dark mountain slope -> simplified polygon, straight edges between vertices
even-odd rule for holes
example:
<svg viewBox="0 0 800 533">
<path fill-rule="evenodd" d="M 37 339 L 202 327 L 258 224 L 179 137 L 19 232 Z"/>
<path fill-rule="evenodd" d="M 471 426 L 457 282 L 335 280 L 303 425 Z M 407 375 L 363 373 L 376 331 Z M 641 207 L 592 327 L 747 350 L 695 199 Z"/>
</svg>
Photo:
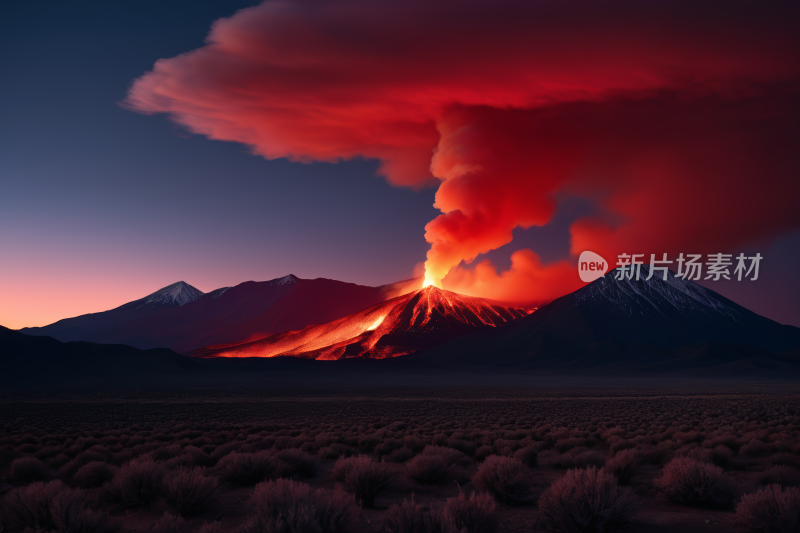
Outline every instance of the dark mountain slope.
<svg viewBox="0 0 800 533">
<path fill-rule="evenodd" d="M 780 353 L 800 347 L 800 328 L 782 325 L 759 315 L 695 283 L 677 278 L 670 271 L 667 282 L 656 276 L 649 280 L 617 280 L 613 271 L 604 277 L 543 307 L 532 314 L 504 327 L 473 334 L 416 355 L 416 360 L 437 365 L 513 366 L 553 370 L 600 369 L 626 371 L 671 371 L 735 364 L 741 366 L 745 360 L 757 366 L 762 362 L 769 362 L 769 367 L 794 366 L 798 356 Z M 643 278 L 647 276 L 647 267 L 642 267 Z"/>
</svg>

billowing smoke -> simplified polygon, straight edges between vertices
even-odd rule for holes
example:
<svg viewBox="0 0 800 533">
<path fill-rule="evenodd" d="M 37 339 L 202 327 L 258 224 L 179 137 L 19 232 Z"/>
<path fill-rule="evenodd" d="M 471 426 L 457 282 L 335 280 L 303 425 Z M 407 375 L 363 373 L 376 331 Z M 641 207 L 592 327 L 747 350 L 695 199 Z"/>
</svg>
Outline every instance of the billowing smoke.
<svg viewBox="0 0 800 533">
<path fill-rule="evenodd" d="M 558 198 L 573 196 L 593 200 L 598 214 L 575 221 L 571 228 L 573 254 L 588 248 L 612 259 L 619 253 L 719 252 L 770 239 L 800 225 L 800 212 L 795 206 L 799 191 L 800 152 L 795 147 L 800 117 L 800 37 L 795 29 L 798 14 L 785 7 L 747 6 L 733 2 L 466 2 L 270 1 L 215 22 L 205 47 L 162 61 L 132 85 L 126 104 L 143 113 L 167 113 L 177 122 L 210 138 L 245 143 L 263 157 L 310 161 L 334 161 L 359 157 L 380 160 L 380 173 L 397 186 L 420 187 L 439 182 L 435 205 L 443 213 L 427 225 L 425 236 L 431 246 L 425 266 L 427 282 L 471 294 L 518 302 L 549 299 L 581 285 L 572 266 L 566 262 L 543 265 L 533 250 L 517 251 L 507 272 L 498 272 L 489 262 L 467 265 L 480 255 L 510 242 L 514 228 L 545 225 L 554 216 Z"/>
</svg>

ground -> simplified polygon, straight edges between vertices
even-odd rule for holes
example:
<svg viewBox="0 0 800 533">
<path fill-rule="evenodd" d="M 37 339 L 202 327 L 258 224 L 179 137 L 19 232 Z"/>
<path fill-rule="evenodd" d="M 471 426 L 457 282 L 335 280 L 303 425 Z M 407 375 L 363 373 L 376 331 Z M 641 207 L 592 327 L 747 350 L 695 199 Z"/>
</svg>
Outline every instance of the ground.
<svg viewBox="0 0 800 533">
<path fill-rule="evenodd" d="M 776 457 L 800 463 L 800 387 L 790 383 L 720 382 L 664 382 L 569 386 L 564 383 L 522 385 L 384 386 L 331 383 L 305 384 L 300 381 L 258 389 L 221 391 L 204 387 L 199 389 L 86 392 L 9 391 L 0 396 L 0 494 L 26 483 L 11 477 L 10 464 L 16 457 L 37 456 L 50 468 L 50 475 L 69 483 L 77 465 L 95 458 L 119 466 L 137 455 L 154 454 L 170 470 L 184 464 L 205 466 L 207 475 L 217 475 L 215 449 L 231 442 L 241 452 L 298 448 L 320 460 L 316 476 L 299 479 L 315 487 L 334 489 L 330 473 L 339 452 L 378 456 L 398 474 L 392 487 L 377 497 L 374 509 L 361 509 L 360 532 L 381 531 L 388 507 L 409 497 L 425 505 L 477 489 L 471 481 L 483 457 L 480 447 L 491 446 L 491 454 L 512 455 L 519 448 L 531 446 L 538 450 L 538 465 L 530 469 L 537 496 L 567 470 L 556 464 L 571 452 L 595 452 L 595 460 L 604 461 L 622 448 L 639 448 L 648 459 L 629 484 L 641 501 L 628 532 L 691 532 L 731 530 L 735 525 L 734 508 L 711 509 L 690 507 L 668 501 L 652 486 L 664 464 L 677 455 L 706 456 L 707 451 L 723 442 L 736 454 L 724 468 L 741 493 L 756 491 Z M 424 486 L 408 477 L 404 462 L 426 445 L 446 446 L 464 451 L 466 456 L 439 485 Z M 107 488 L 88 488 L 90 501 L 124 531 L 147 531 L 152 523 L 172 508 L 161 499 L 151 507 L 128 507 L 108 497 Z M 195 526 L 218 519 L 232 532 L 252 513 L 248 501 L 254 487 L 224 484 L 217 500 L 191 521 Z M 539 511 L 535 502 L 510 507 L 497 503 L 499 532 L 538 531 Z M 199 458 L 187 459 L 187 445 L 203 451 Z"/>
</svg>

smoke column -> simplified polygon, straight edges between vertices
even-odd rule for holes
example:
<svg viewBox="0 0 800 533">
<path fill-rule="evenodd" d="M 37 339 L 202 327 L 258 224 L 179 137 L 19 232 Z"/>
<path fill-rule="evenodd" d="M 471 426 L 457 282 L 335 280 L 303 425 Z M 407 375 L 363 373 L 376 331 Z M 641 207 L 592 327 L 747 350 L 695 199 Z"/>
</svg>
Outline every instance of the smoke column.
<svg viewBox="0 0 800 533">
<path fill-rule="evenodd" d="M 470 265 L 478 256 L 512 241 L 512 229 L 546 225 L 555 212 L 559 198 L 573 196 L 592 200 L 598 214 L 575 221 L 570 230 L 573 255 L 587 248 L 611 259 L 619 253 L 721 252 L 752 243 L 764 243 L 800 225 L 800 214 L 794 206 L 799 190 L 800 157 L 793 143 L 800 120 L 800 38 L 795 30 L 797 11 L 789 5 L 767 7 L 728 2 L 605 2 L 459 2 L 348 2 L 270 1 L 214 22 L 205 46 L 170 59 L 162 59 L 132 85 L 124 105 L 142 113 L 164 113 L 193 132 L 213 139 L 240 142 L 266 158 L 332 162 L 359 157 L 380 160 L 379 173 L 396 186 L 422 187 L 438 183 L 435 206 L 443 212 L 425 227 L 425 237 L 431 245 L 425 265 L 425 282 L 465 293 L 515 302 L 549 300 L 581 285 L 571 263 L 542 264 L 534 250 L 514 252 L 510 270 L 501 273 L 486 261 Z"/>
</svg>

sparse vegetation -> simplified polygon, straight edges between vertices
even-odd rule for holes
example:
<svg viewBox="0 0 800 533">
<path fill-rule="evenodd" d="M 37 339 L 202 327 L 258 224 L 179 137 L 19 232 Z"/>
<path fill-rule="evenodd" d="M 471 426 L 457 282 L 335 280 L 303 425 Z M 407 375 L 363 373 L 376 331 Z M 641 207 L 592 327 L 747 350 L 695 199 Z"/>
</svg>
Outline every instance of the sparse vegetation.
<svg viewBox="0 0 800 533">
<path fill-rule="evenodd" d="M 274 481 L 263 482 L 257 485 L 251 500 L 255 514 L 243 528 L 243 533 L 270 533 L 285 532 L 308 533 L 344 533 L 352 530 L 356 527 L 360 510 L 353 497 L 340 490 L 328 491 L 321 489 L 314 491 L 305 483 L 281 479 Z"/>
<path fill-rule="evenodd" d="M 391 485 L 394 479 L 395 475 L 386 464 L 364 455 L 356 457 L 342 458 L 337 461 L 332 471 L 332 477 L 348 492 L 356 496 L 357 500 L 367 507 L 372 507 L 376 496 Z"/>
<path fill-rule="evenodd" d="M 569 470 L 543 493 L 538 502 L 541 513 L 541 525 L 549 531 L 560 533 L 578 533 L 613 532 L 630 520 L 637 505 L 636 499 L 628 489 L 618 487 L 616 479 L 607 472 L 592 467 L 585 469 L 577 469 Z"/>
<path fill-rule="evenodd" d="M 529 468 L 516 459 L 492 455 L 483 462 L 472 479 L 475 486 L 488 492 L 508 505 L 516 503 L 527 503 L 533 499 L 531 473 Z"/>
<path fill-rule="evenodd" d="M 736 519 L 742 530 L 748 533 L 790 533 L 800 531 L 800 489 L 794 487 L 790 488 L 783 488 L 779 485 L 773 484 L 762 488 L 756 493 L 744 495 L 736 507 Z"/>
<path fill-rule="evenodd" d="M 218 402 L 204 393 L 202 401 L 151 392 L 122 400 L 109 396 L 95 403 L 14 399 L 0 410 L 0 469 L 9 479 L 0 479 L 0 497 L 4 502 L 44 474 L 43 480 L 59 479 L 63 489 L 80 490 L 80 516 L 102 519 L 108 511 L 127 528 L 127 514 L 143 516 L 132 529 L 148 531 L 148 523 L 197 531 L 205 519 L 206 533 L 232 532 L 245 516 L 228 517 L 227 512 L 245 513 L 241 499 L 254 489 L 241 487 L 288 477 L 309 482 L 315 507 L 324 501 L 332 509 L 366 506 L 370 492 L 378 508 L 364 513 L 374 530 L 385 522 L 390 508 L 415 494 L 416 512 L 428 517 L 435 528 L 451 527 L 446 510 L 502 507 L 496 512 L 504 531 L 511 515 L 520 527 L 527 527 L 526 517 L 541 513 L 533 506 L 505 510 L 503 503 L 535 500 L 567 466 L 601 466 L 621 484 L 633 483 L 646 507 L 652 505 L 652 482 L 674 503 L 660 501 L 659 506 L 674 506 L 680 513 L 679 505 L 731 506 L 737 497 L 731 479 L 741 478 L 744 490 L 753 491 L 760 484 L 783 484 L 783 494 L 796 483 L 800 464 L 800 397 L 789 395 L 637 395 L 624 391 L 572 391 L 539 397 L 540 391 L 495 388 L 424 391 L 424 395 L 441 397 L 443 402 L 407 395 L 403 400 L 375 399 L 347 397 L 346 401 L 283 398 L 264 409 L 261 396 L 227 395 Z M 205 467 L 203 479 L 220 480 L 222 506 L 205 499 L 190 512 L 201 518 L 179 519 L 177 499 L 169 495 L 169 481 Z M 481 470 L 498 460 L 514 465 L 485 478 L 500 489 L 479 488 Z M 347 469 L 338 459 L 360 459 L 369 475 L 354 476 L 346 493 Z M 692 461 L 708 476 L 667 475 L 678 461 Z M 444 494 L 452 495 L 457 483 L 466 489 L 471 477 L 480 491 L 470 495 L 468 490 L 448 507 Z M 24 533 L 6 506 L 0 517 L 6 533 Z M 329 478 L 314 473 L 333 470 L 341 489 L 316 496 L 318 486 L 332 486 Z M 398 476 L 397 483 L 388 491 L 385 482 Z M 514 482 L 519 473 L 528 474 L 526 482 Z M 172 504 L 170 518 L 162 518 L 167 504 Z M 482 505 L 457 505 L 473 498 Z M 321 513 L 336 522 L 337 511 Z M 34 474 L 24 474 L 30 464 Z"/>
<path fill-rule="evenodd" d="M 719 467 L 684 457 L 678 457 L 669 462 L 655 482 L 656 488 L 663 493 L 672 501 L 689 505 L 696 505 L 716 507 L 724 507 L 732 504 L 737 494 L 737 490 L 732 482 Z"/>
</svg>

